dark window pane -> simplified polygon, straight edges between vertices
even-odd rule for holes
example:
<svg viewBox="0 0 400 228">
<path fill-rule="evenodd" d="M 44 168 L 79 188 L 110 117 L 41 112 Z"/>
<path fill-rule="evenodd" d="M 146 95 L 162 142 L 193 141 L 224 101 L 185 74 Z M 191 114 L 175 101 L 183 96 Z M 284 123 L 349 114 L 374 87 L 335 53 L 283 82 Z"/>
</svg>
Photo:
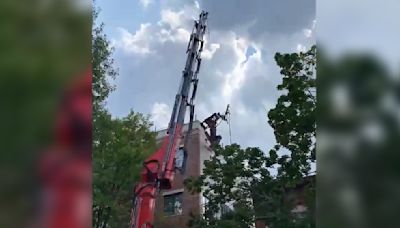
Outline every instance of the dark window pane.
<svg viewBox="0 0 400 228">
<path fill-rule="evenodd" d="M 174 215 L 178 215 L 182 213 L 182 193 L 175 193 L 177 194 L 168 195 L 164 196 L 164 215 L 169 216 Z"/>
</svg>

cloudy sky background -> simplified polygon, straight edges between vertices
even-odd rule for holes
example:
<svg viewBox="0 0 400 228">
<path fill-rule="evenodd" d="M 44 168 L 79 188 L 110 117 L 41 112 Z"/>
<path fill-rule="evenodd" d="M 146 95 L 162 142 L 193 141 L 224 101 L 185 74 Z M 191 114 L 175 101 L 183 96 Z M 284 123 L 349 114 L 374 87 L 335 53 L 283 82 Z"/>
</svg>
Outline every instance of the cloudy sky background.
<svg viewBox="0 0 400 228">
<path fill-rule="evenodd" d="M 317 30 L 318 46 L 324 48 L 331 56 L 336 57 L 340 56 L 345 53 L 372 53 L 384 62 L 388 68 L 390 70 L 398 75 L 400 68 L 400 22 L 399 18 L 400 6 L 400 0 L 387 0 L 383 1 L 375 0 L 344 0 L 326 1 L 322 0 L 317 2 L 317 21 L 318 19 Z"/>
<path fill-rule="evenodd" d="M 202 56 L 203 60 L 199 76 L 199 86 L 196 99 L 196 118 L 201 121 L 215 112 L 224 112 L 227 104 L 231 105 L 231 118 L 232 142 L 236 142 L 244 147 L 251 146 L 259 147 L 266 151 L 273 146 L 275 141 L 272 130 L 267 123 L 267 111 L 275 105 L 279 93 L 275 87 L 282 81 L 273 57 L 276 52 L 296 52 L 305 50 L 315 43 L 316 9 L 315 0 L 304 0 L 300 1 L 286 0 L 273 1 L 255 0 L 250 4 L 246 1 L 234 0 L 227 1 L 197 0 L 172 0 L 168 1 L 152 0 L 97 0 L 96 5 L 102 9 L 97 20 L 105 23 L 105 32 L 115 48 L 114 59 L 120 74 L 115 81 L 116 89 L 110 96 L 106 105 L 115 117 L 126 116 L 130 109 L 147 114 L 151 114 L 157 129 L 166 128 L 186 58 L 185 50 L 194 21 L 202 9 L 209 12 L 208 28 L 209 32 L 205 35 L 206 46 Z M 222 136 L 224 145 L 229 143 L 229 132 L 227 123 L 221 123 L 218 130 Z"/>
</svg>

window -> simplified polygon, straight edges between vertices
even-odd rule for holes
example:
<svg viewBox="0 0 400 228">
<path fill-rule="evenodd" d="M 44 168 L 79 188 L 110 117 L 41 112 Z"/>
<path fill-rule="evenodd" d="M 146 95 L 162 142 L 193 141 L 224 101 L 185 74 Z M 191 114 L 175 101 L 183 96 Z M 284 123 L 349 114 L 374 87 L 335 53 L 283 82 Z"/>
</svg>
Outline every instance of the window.
<svg viewBox="0 0 400 228">
<path fill-rule="evenodd" d="M 183 193 L 181 192 L 179 193 L 177 193 L 169 195 L 165 195 L 164 198 L 164 215 L 167 216 L 178 215 L 182 214 L 182 197 Z"/>
<path fill-rule="evenodd" d="M 183 165 L 184 167 L 185 157 L 185 152 L 183 148 L 182 147 L 178 149 L 176 153 L 175 160 L 176 158 L 175 163 L 175 167 L 181 170 L 185 169 L 184 168 Z"/>
</svg>

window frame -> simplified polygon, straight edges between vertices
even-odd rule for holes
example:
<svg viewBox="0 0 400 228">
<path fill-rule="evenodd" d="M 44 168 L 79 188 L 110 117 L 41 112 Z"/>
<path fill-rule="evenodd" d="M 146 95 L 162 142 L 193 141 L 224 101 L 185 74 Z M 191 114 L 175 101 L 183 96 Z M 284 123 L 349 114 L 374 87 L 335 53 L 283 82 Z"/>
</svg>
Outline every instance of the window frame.
<svg viewBox="0 0 400 228">
<path fill-rule="evenodd" d="M 163 194 L 163 201 L 164 199 L 163 206 L 163 213 L 164 217 L 178 216 L 183 214 L 183 191 L 175 191 L 168 194 Z M 172 200 L 174 201 L 171 203 L 177 204 L 175 203 L 179 202 L 179 206 L 175 205 L 174 206 L 168 205 L 170 202 L 167 201 Z M 168 207 L 170 207 L 173 207 L 173 211 L 167 211 L 171 209 Z"/>
</svg>

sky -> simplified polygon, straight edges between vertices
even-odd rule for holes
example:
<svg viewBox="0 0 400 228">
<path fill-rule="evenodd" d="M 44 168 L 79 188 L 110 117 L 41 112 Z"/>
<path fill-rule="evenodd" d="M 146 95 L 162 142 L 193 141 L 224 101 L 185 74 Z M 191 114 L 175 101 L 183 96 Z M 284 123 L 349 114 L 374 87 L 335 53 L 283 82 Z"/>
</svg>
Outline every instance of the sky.
<svg viewBox="0 0 400 228">
<path fill-rule="evenodd" d="M 370 53 L 382 60 L 391 71 L 398 75 L 400 68 L 400 47 L 399 43 L 400 37 L 400 22 L 399 18 L 400 6 L 400 0 L 387 0 L 383 1 L 377 0 L 344 0 L 326 1 L 322 0 L 317 2 L 317 21 L 318 19 L 317 32 L 318 46 L 324 48 L 328 53 L 334 57 L 338 57 L 345 53 Z"/>
<path fill-rule="evenodd" d="M 105 22 L 105 32 L 115 49 L 113 57 L 120 74 L 114 82 L 116 88 L 107 101 L 107 107 L 114 117 L 126 116 L 130 110 L 150 115 L 157 129 L 164 129 L 167 125 L 186 58 L 186 49 L 193 23 L 203 9 L 208 12 L 208 30 L 205 36 L 205 49 L 202 54 L 202 64 L 199 75 L 199 86 L 197 91 L 195 117 L 201 121 L 215 112 L 224 112 L 228 103 L 231 108 L 231 141 L 245 147 L 258 147 L 267 152 L 275 143 L 273 129 L 268 125 L 267 111 L 275 106 L 277 99 L 281 93 L 276 88 L 282 79 L 273 57 L 276 52 L 287 53 L 305 51 L 315 43 L 316 11 L 315 0 L 294 1 L 290 0 L 269 1 L 263 0 L 244 1 L 238 0 L 222 0 L 218 1 L 206 0 L 171 0 L 167 1 L 153 0 L 98 0 L 94 3 L 101 9 L 97 22 Z M 228 123 L 221 123 L 217 131 L 223 136 L 222 143 L 226 145 L 230 143 Z"/>
</svg>

